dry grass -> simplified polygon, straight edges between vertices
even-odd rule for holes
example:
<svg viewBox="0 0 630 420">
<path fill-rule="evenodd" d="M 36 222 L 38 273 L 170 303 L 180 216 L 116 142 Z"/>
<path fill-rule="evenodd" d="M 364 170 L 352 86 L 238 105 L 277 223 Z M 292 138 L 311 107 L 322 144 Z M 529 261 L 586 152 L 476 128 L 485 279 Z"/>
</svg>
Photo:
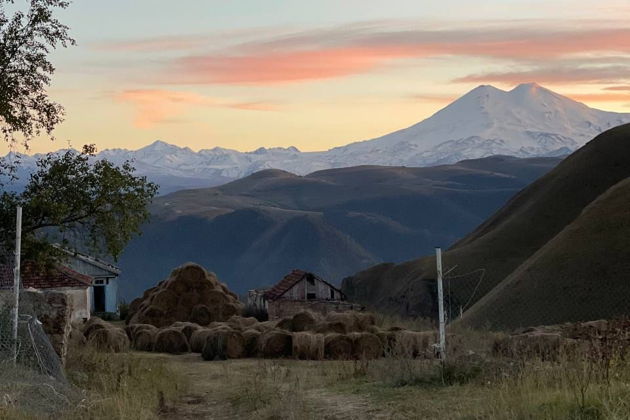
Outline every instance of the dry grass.
<svg viewBox="0 0 630 420">
<path fill-rule="evenodd" d="M 138 354 L 128 353 L 102 353 L 87 347 L 72 352 L 67 361 L 67 369 L 68 385 L 63 385 L 23 368 L 12 369 L 3 369 L 0 373 L 0 419 L 154 419 L 168 402 L 180 396 L 186 389 L 186 379 L 167 366 Z"/>
</svg>

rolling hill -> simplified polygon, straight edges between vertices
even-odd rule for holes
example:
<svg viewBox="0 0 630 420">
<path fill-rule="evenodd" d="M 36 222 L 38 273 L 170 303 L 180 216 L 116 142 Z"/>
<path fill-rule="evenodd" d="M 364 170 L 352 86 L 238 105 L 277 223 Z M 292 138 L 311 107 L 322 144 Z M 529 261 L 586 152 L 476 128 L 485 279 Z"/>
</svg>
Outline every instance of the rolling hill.
<svg viewBox="0 0 630 420">
<path fill-rule="evenodd" d="M 282 170 L 266 170 L 218 187 L 181 191 L 158 198 L 151 208 L 154 220 L 143 227 L 143 235 L 130 243 L 119 262 L 122 269 L 121 290 L 124 298 L 129 300 L 165 277 L 173 267 L 187 261 L 195 261 L 213 270 L 237 292 L 272 284 L 293 268 L 315 271 L 330 281 L 338 282 L 344 277 L 383 261 L 399 262 L 427 252 L 437 243 L 452 244 L 484 220 L 519 190 L 553 168 L 561 158 L 520 158 L 496 156 L 482 159 L 463 161 L 453 165 L 419 168 L 365 166 L 319 171 L 302 177 Z"/>
<path fill-rule="evenodd" d="M 609 219 L 619 215 L 619 228 L 627 238 L 630 234 L 624 215 L 618 208 L 623 200 L 630 208 L 630 200 L 623 183 L 630 175 L 630 125 L 623 125 L 603 133 L 567 158 L 554 169 L 524 189 L 479 227 L 453 245 L 443 256 L 445 267 L 456 267 L 451 274 L 452 299 L 467 309 L 462 322 L 475 326 L 512 327 L 535 324 L 544 318 L 557 322 L 582 316 L 590 318 L 596 313 L 610 314 L 600 308 L 606 306 L 604 298 L 593 291 L 597 284 L 609 286 L 610 293 L 604 292 L 608 297 L 626 289 L 630 276 L 619 274 L 628 267 L 624 252 L 619 246 L 619 239 L 608 257 L 604 258 L 598 248 L 609 248 L 605 235 L 595 234 L 596 226 L 610 231 L 617 222 Z M 359 273 L 344 281 L 344 290 L 354 299 L 382 310 L 398 312 L 407 315 L 434 316 L 435 259 L 429 256 L 396 265 L 377 266 Z M 574 290 L 582 287 L 582 292 L 578 294 Z M 611 235 L 611 241 L 615 242 L 617 236 Z M 602 219 L 599 223 L 594 215 Z"/>
</svg>

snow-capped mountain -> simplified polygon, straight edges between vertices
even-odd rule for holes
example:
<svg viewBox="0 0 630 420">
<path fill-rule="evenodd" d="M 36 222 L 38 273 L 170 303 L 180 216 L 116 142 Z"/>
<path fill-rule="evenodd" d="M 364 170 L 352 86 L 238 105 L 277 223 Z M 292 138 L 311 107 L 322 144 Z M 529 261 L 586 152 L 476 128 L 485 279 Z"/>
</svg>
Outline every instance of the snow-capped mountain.
<svg viewBox="0 0 630 420">
<path fill-rule="evenodd" d="M 159 141 L 138 150 L 111 149 L 100 152 L 98 156 L 119 163 L 132 159 L 138 172 L 161 184 L 161 194 L 180 189 L 215 185 L 246 176 L 261 169 L 278 168 L 301 175 L 324 169 L 361 165 L 429 166 L 500 154 L 522 157 L 564 155 L 580 147 L 598 134 L 610 128 L 630 121 L 630 114 L 608 112 L 594 109 L 535 84 L 520 84 L 509 92 L 487 85 L 479 86 L 428 118 L 412 126 L 375 139 L 353 143 L 322 152 L 301 152 L 295 148 L 261 148 L 251 152 L 242 152 L 221 148 L 205 149 L 198 152 Z M 33 169 L 36 156 L 22 158 L 22 171 Z"/>
</svg>

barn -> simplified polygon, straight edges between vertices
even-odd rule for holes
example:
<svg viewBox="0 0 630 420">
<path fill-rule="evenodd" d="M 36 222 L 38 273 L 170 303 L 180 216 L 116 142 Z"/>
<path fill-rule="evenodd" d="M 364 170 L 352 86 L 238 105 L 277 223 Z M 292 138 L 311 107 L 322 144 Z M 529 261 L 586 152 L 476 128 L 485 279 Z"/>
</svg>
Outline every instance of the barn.
<svg viewBox="0 0 630 420">
<path fill-rule="evenodd" d="M 248 303 L 253 306 L 266 309 L 270 320 L 283 318 L 304 310 L 309 310 L 324 314 L 329 312 L 361 309 L 362 307 L 346 302 L 346 297 L 341 290 L 313 273 L 295 269 L 271 288 L 264 290 L 253 290 L 249 292 Z"/>
</svg>

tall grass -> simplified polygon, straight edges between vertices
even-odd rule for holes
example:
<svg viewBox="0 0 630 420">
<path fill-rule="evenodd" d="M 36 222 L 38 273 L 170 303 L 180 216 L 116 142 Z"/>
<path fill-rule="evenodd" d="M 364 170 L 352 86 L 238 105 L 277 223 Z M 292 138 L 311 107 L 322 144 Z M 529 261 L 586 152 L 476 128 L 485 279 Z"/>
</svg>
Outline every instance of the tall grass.
<svg viewBox="0 0 630 420">
<path fill-rule="evenodd" d="M 161 410 L 165 409 L 169 401 L 176 399 L 188 386 L 184 378 L 160 361 L 130 353 L 100 353 L 88 346 L 74 349 L 68 356 L 66 370 L 69 384 L 62 384 L 23 367 L 10 367 L 4 366 L 0 372 L 0 419 L 41 419 L 45 418 L 68 419 L 155 419 Z"/>
</svg>

